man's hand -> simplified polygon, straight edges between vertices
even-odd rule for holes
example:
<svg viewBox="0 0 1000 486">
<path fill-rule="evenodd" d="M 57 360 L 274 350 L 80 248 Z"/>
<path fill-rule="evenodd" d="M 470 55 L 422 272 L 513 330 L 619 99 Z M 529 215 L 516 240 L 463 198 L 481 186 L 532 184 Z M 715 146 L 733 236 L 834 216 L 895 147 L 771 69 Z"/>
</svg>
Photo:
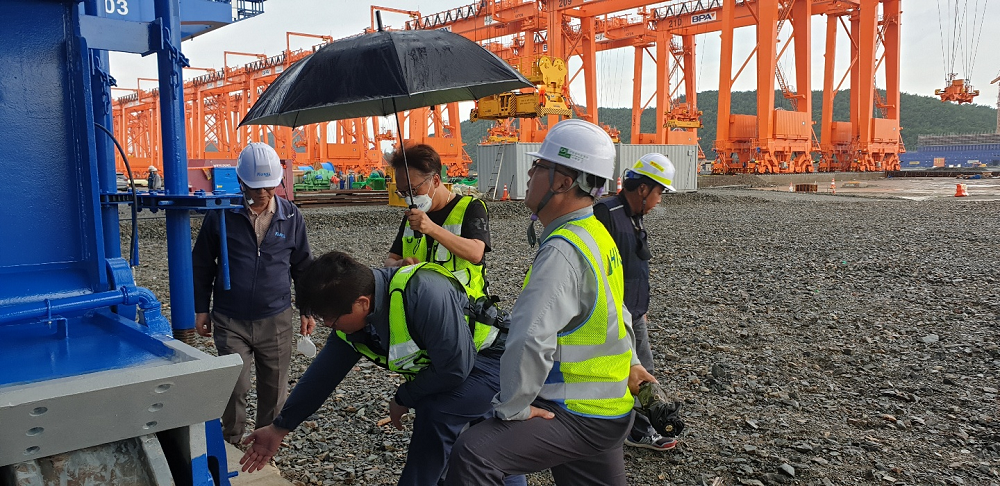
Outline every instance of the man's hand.
<svg viewBox="0 0 1000 486">
<path fill-rule="evenodd" d="M 641 384 L 645 382 L 653 382 L 658 383 L 658 380 L 653 376 L 640 364 L 631 366 L 628 382 L 628 386 L 633 395 L 637 395 Z"/>
<path fill-rule="evenodd" d="M 212 323 L 208 313 L 196 313 L 196 330 L 198 334 L 204 337 L 212 337 Z"/>
<path fill-rule="evenodd" d="M 415 257 L 409 257 L 397 259 L 390 257 L 385 260 L 385 267 L 391 268 L 396 267 L 401 267 L 415 264 L 420 263 L 420 260 Z"/>
<path fill-rule="evenodd" d="M 529 406 L 530 412 L 527 420 L 538 417 L 545 419 L 554 419 L 555 415 L 553 412 L 537 407 L 533 406 Z"/>
<path fill-rule="evenodd" d="M 406 216 L 413 231 L 421 233 L 433 237 L 435 231 L 441 229 L 441 227 L 433 222 L 427 215 L 426 213 L 418 209 L 413 208 L 406 210 Z"/>
<path fill-rule="evenodd" d="M 316 323 L 314 317 L 302 315 L 300 318 L 301 323 L 300 330 L 301 335 L 307 336 L 312 334 L 316 327 Z"/>
<path fill-rule="evenodd" d="M 242 466 L 242 472 L 251 472 L 258 471 L 264 467 L 274 456 L 277 452 L 282 440 L 290 431 L 281 429 L 272 424 L 256 430 L 242 441 L 244 445 L 250 444 L 250 446 L 239 462 Z"/>
<path fill-rule="evenodd" d="M 389 409 L 390 423 L 398 430 L 403 430 L 403 426 L 401 420 L 402 416 L 409 411 L 409 408 L 398 404 L 393 397 L 389 404 Z"/>
</svg>

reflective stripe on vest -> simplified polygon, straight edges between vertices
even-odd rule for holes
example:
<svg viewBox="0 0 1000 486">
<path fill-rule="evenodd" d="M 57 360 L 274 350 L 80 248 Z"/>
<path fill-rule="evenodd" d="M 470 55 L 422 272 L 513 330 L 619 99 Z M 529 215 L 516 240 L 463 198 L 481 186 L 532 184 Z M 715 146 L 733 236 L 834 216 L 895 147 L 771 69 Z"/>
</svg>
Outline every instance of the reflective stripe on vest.
<svg viewBox="0 0 1000 486">
<path fill-rule="evenodd" d="M 584 323 L 575 328 L 558 334 L 553 367 L 538 396 L 556 402 L 569 411 L 581 415 L 605 418 L 625 417 L 633 408 L 633 399 L 628 389 L 628 382 L 632 351 L 623 317 L 619 311 L 623 304 L 623 287 L 621 259 L 616 245 L 602 224 L 592 216 L 568 222 L 551 233 L 546 239 L 561 238 L 573 245 L 589 264 L 589 269 L 597 282 L 597 295 L 590 315 Z M 530 280 L 530 269 L 524 285 Z"/>
<path fill-rule="evenodd" d="M 443 267 L 432 263 L 421 263 L 400 268 L 394 275 L 389 284 L 389 345 L 388 356 L 378 354 L 363 344 L 349 341 L 344 333 L 338 331 L 337 335 L 361 354 L 391 371 L 399 373 L 409 380 L 430 364 L 429 355 L 412 340 L 406 318 L 406 303 L 404 297 L 406 289 L 412 277 L 421 269 L 433 271 L 458 283 L 453 274 Z M 499 328 L 476 323 L 473 338 L 477 351 L 490 347 L 499 335 Z M 469 291 L 464 286 L 459 287 Z"/>
<path fill-rule="evenodd" d="M 429 250 L 427 246 L 428 237 L 415 238 L 408 221 L 404 225 L 402 244 L 402 258 L 414 257 L 423 262 L 430 262 L 438 264 L 451 271 L 462 284 L 472 291 L 470 296 L 476 298 L 486 295 L 485 289 L 486 283 L 484 265 L 473 263 L 452 254 L 446 247 L 435 240 Z M 475 200 L 470 196 L 462 196 L 452 209 L 441 226 L 449 232 L 457 236 L 462 236 L 462 227 L 469 204 Z"/>
</svg>

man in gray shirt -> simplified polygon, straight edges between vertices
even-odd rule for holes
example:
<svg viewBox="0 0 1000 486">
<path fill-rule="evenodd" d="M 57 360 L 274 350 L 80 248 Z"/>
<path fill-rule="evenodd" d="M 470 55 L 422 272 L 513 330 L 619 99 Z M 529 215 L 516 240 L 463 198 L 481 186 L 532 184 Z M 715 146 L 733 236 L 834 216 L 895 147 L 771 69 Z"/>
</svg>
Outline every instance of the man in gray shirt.
<svg viewBox="0 0 1000 486">
<path fill-rule="evenodd" d="M 632 350 L 631 318 L 623 304 L 623 272 L 617 246 L 602 224 L 593 217 L 591 206 L 612 174 L 615 151 L 611 138 L 598 126 L 571 118 L 553 126 L 543 142 L 530 171 L 525 204 L 545 226 L 540 245 L 519 298 L 514 305 L 506 351 L 501 360 L 500 391 L 494 399 L 495 417 L 472 427 L 458 439 L 450 460 L 446 485 L 500 484 L 505 475 L 522 474 L 550 468 L 557 485 L 625 485 L 625 475 L 622 445 L 632 420 L 633 393 L 641 382 L 656 380 L 643 369 Z M 533 224 L 528 233 L 530 242 L 535 241 Z"/>
</svg>

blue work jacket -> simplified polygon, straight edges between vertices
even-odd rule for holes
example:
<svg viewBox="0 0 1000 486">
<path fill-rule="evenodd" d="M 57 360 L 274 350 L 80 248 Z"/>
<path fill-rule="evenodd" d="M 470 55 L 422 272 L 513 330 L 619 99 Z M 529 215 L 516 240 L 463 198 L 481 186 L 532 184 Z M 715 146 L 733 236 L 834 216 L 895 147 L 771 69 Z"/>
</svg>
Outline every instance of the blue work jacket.
<svg viewBox="0 0 1000 486">
<path fill-rule="evenodd" d="M 221 211 L 210 211 L 205 217 L 192 253 L 195 301 L 195 312 L 200 313 L 208 312 L 211 300 L 213 310 L 233 319 L 244 320 L 256 320 L 279 314 L 291 305 L 291 285 L 312 259 L 302 215 L 291 202 L 276 196 L 276 210 L 266 234 L 259 245 L 247 208 L 225 210 L 231 289 L 222 289 L 222 275 L 219 263 Z"/>
</svg>

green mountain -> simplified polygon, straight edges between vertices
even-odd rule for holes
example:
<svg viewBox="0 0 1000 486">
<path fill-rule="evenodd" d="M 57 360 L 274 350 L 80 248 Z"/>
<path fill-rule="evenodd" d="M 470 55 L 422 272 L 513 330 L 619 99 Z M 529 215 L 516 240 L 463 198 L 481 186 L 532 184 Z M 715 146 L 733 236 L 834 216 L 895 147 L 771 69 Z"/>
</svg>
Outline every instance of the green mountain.
<svg viewBox="0 0 1000 486">
<path fill-rule="evenodd" d="M 918 135 L 970 133 L 992 133 L 996 128 L 997 108 L 978 105 L 943 103 L 936 97 L 902 93 L 900 102 L 903 142 L 910 152 L 917 149 L 917 139 Z M 703 128 L 699 130 L 700 144 L 707 157 L 713 158 L 712 146 L 715 139 L 718 91 L 707 91 L 698 94 L 698 105 L 702 112 Z M 600 122 L 619 129 L 621 140 L 627 143 L 631 135 L 631 110 L 626 108 L 600 108 L 598 114 Z M 463 140 L 472 158 L 476 159 L 475 146 L 486 134 L 491 122 L 483 121 L 472 123 L 466 121 L 461 124 Z M 756 114 L 756 91 L 732 92 L 732 114 Z M 834 121 L 846 121 L 849 117 L 849 89 L 838 93 L 834 101 Z M 648 107 L 641 116 L 641 128 L 643 133 L 651 133 L 655 131 L 654 109 Z M 822 91 L 813 91 L 813 118 L 818 136 L 822 105 Z M 776 105 L 791 110 L 791 104 L 776 91 Z"/>
</svg>

